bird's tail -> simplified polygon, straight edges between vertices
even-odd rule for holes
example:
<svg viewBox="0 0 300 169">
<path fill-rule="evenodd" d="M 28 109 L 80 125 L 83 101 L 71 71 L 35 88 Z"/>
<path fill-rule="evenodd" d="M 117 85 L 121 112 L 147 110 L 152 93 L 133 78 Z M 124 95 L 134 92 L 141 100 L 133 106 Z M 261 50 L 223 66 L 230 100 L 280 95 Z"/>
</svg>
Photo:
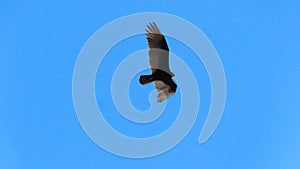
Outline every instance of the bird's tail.
<svg viewBox="0 0 300 169">
<path fill-rule="evenodd" d="M 154 81 L 153 78 L 153 76 L 151 75 L 141 75 L 139 79 L 139 82 L 143 85 L 145 85 Z"/>
</svg>

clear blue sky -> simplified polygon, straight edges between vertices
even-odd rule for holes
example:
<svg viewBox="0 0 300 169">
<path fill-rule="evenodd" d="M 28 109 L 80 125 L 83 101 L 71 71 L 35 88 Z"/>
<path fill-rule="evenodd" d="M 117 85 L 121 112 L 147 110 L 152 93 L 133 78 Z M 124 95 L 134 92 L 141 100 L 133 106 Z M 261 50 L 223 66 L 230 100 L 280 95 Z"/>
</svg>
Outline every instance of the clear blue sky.
<svg viewBox="0 0 300 169">
<path fill-rule="evenodd" d="M 0 4 L 0 78 L 0 169 L 90 169 L 103 168 L 107 169 L 128 168 L 167 168 L 180 169 L 184 168 L 223 169 L 300 169 L 300 114 L 299 110 L 300 82 L 300 15 L 299 11 L 300 1 L 283 0 L 247 1 L 220 0 L 200 1 L 148 0 L 72 1 L 14 1 L 2 0 Z M 130 159 L 117 156 L 105 151 L 92 142 L 82 129 L 77 119 L 72 100 L 72 78 L 75 62 L 82 47 L 92 34 L 107 23 L 122 16 L 134 13 L 151 11 L 168 13 L 185 18 L 201 29 L 213 43 L 223 63 L 227 80 L 227 103 L 221 123 L 212 137 L 204 144 L 197 144 L 198 136 L 208 111 L 210 100 L 210 83 L 204 68 L 191 52 L 181 44 L 171 38 L 167 39 L 171 50 L 178 55 L 190 66 L 198 81 L 201 94 L 201 110 L 195 124 L 188 136 L 178 146 L 163 154 L 152 158 L 142 159 Z M 107 103 L 99 102 L 109 123 L 119 131 L 130 136 L 144 137 L 162 132 L 175 120 L 177 107 L 167 107 L 175 113 L 165 113 L 162 120 L 150 127 L 132 124 L 121 118 L 113 107 L 111 98 L 105 93 L 109 86 L 105 79 L 109 79 L 114 67 L 132 51 L 148 47 L 143 36 L 136 36 L 122 42 L 113 48 L 106 59 L 106 65 L 100 68 L 96 81 L 96 91 L 97 97 L 107 96 Z M 133 103 L 140 110 L 146 109 L 148 105 L 136 104 L 144 100 L 148 103 L 146 98 L 135 95 L 135 87 L 146 93 L 151 90 L 151 86 L 143 88 L 133 82 L 130 92 Z M 170 102 L 179 100 L 177 95 L 170 99 Z"/>
</svg>

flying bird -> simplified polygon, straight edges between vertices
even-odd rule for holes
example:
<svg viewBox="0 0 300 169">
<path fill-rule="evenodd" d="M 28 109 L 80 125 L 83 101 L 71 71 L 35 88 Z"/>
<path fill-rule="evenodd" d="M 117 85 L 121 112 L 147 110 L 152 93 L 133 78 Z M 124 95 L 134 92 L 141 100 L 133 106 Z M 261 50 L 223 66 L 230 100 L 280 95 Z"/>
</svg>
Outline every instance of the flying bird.
<svg viewBox="0 0 300 169">
<path fill-rule="evenodd" d="M 169 64 L 169 49 L 166 40 L 164 36 L 160 31 L 157 26 L 154 22 L 153 22 L 149 24 L 145 30 L 149 48 L 150 48 L 148 55 L 150 68 L 151 68 L 152 75 L 141 75 L 139 81 L 142 85 L 145 85 L 154 82 L 154 85 L 158 92 L 157 102 L 161 102 L 173 95 L 175 94 L 177 87 L 176 83 L 171 79 L 176 75 L 170 71 Z"/>
</svg>

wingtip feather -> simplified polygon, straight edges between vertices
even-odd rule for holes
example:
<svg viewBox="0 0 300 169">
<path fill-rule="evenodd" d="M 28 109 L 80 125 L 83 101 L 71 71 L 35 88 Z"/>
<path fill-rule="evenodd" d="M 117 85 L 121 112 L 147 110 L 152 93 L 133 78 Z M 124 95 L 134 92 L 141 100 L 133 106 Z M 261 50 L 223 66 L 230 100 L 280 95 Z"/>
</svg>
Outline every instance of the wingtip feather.
<svg viewBox="0 0 300 169">
<path fill-rule="evenodd" d="M 155 23 L 156 22 L 150 22 L 147 26 L 147 28 L 145 29 L 147 33 L 154 33 L 161 34 L 161 33 L 158 27 Z"/>
</svg>

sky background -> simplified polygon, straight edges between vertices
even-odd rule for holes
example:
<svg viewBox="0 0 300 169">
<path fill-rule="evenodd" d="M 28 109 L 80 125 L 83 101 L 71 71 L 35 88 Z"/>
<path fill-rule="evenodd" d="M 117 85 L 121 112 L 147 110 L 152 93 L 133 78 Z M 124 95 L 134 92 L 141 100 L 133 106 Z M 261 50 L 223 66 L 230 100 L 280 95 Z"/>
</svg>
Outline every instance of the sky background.
<svg viewBox="0 0 300 169">
<path fill-rule="evenodd" d="M 162 168 L 180 169 L 184 168 L 223 169 L 300 169 L 300 114 L 299 110 L 300 82 L 300 15 L 299 11 L 300 1 L 283 0 L 247 1 L 226 0 L 197 1 L 159 0 L 88 1 L 17 1 L 1 0 L 0 5 L 0 78 L 0 169 L 65 169 L 72 168 L 77 169 Z M 161 12 L 173 14 L 188 20 L 204 32 L 214 45 L 223 63 L 227 80 L 227 101 L 222 120 L 213 136 L 205 144 L 198 144 L 198 137 L 210 106 L 210 83 L 206 72 L 200 60 L 183 44 L 171 38 L 167 38 L 170 49 L 188 64 L 196 77 L 201 95 L 200 112 L 193 128 L 184 140 L 170 151 L 155 157 L 143 159 L 132 159 L 116 156 L 98 147 L 86 134 L 81 127 L 74 109 L 72 97 L 72 78 L 74 66 L 80 50 L 91 35 L 100 28 L 114 19 L 138 12 Z M 156 122 L 146 125 L 134 124 L 122 118 L 115 109 L 109 93 L 111 75 L 120 61 L 134 51 L 147 48 L 145 37 L 141 35 L 124 40 L 111 49 L 99 69 L 96 80 L 96 95 L 107 102 L 97 101 L 107 120 L 115 129 L 124 134 L 136 137 L 146 137 L 157 134 L 168 128 L 176 118 L 178 111 L 179 93 L 169 99 L 166 111 Z M 135 76 L 129 91 L 132 102 L 139 110 L 145 110 L 149 107 L 148 98 L 149 91 L 153 90 L 153 86 L 140 86 Z"/>
</svg>

